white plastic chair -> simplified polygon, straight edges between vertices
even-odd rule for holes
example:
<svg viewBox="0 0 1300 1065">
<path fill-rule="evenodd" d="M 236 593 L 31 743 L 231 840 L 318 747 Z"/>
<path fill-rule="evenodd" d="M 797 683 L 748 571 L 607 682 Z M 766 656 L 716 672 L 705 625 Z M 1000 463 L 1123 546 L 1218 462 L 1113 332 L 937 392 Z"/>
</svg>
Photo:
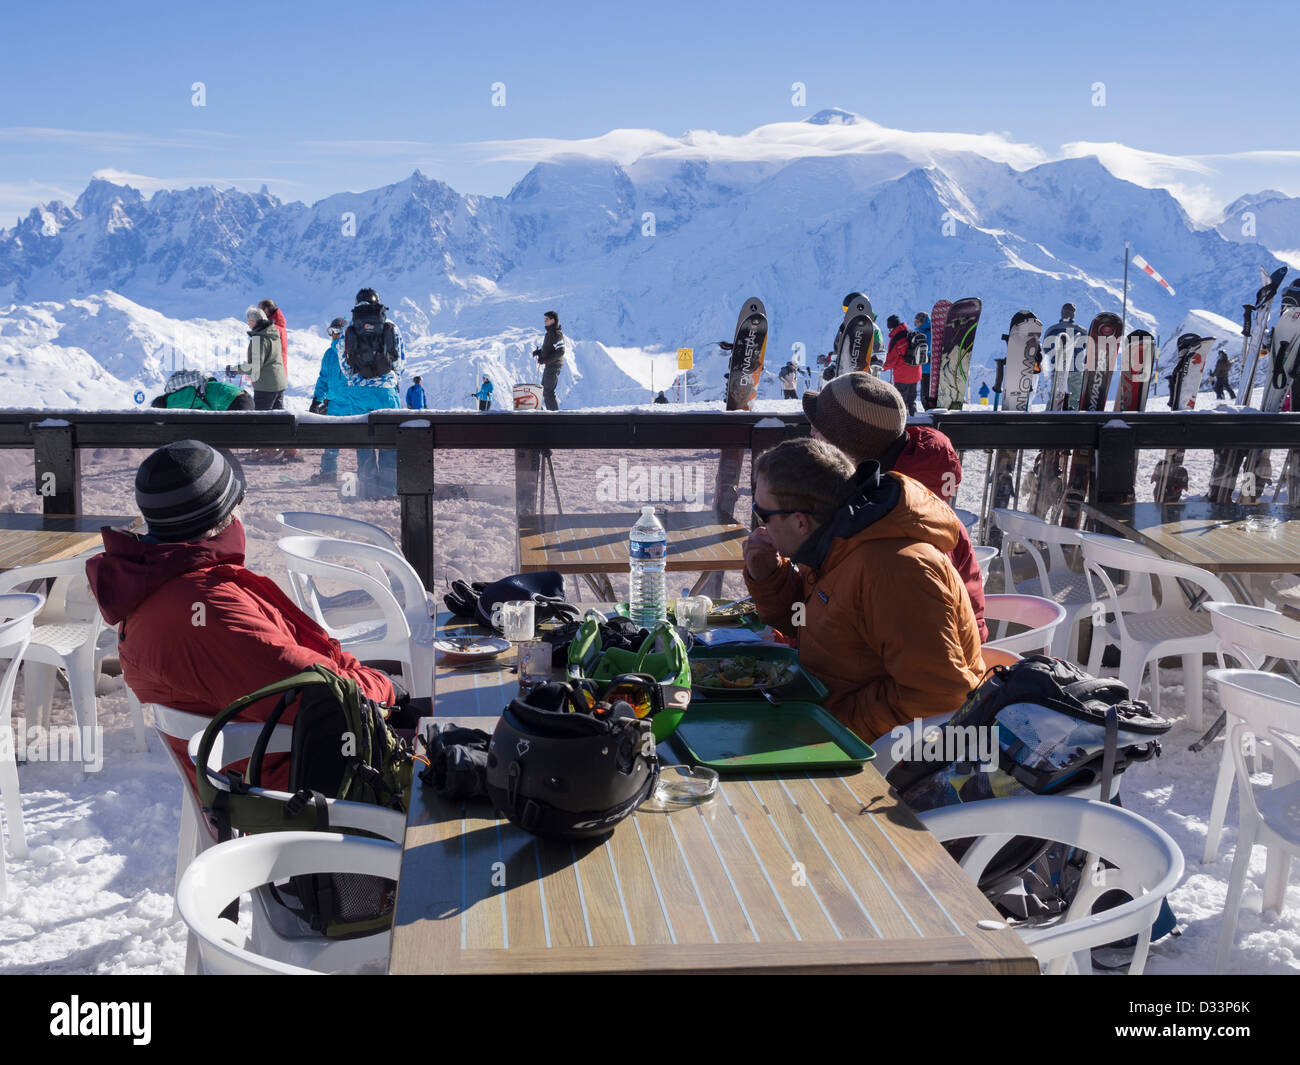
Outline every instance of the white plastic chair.
<svg viewBox="0 0 1300 1065">
<path fill-rule="evenodd" d="M 1051 524 L 1034 515 L 1003 508 L 992 510 L 993 519 L 1003 534 L 1001 551 L 1004 593 L 1032 595 L 1055 601 L 1067 610 L 1068 624 L 1057 628 L 1050 652 L 1051 656 L 1077 661 L 1079 622 L 1091 616 L 1092 599 L 1086 575 L 1072 571 L 1064 553 L 1063 548 L 1079 546 L 1081 533 L 1077 530 Z M 1148 609 L 1152 604 L 1149 587 L 1138 581 L 1119 590 L 1126 609 Z M 1034 564 L 1037 576 L 1016 585 L 1012 567 L 1013 554 L 1017 548 L 1023 550 Z M 1040 543 L 1046 548 L 1046 558 L 1039 548 Z"/>
<path fill-rule="evenodd" d="M 0 661 L 8 661 L 0 680 L 0 798 L 3 804 L 9 839 L 15 861 L 28 857 L 16 764 L 14 737 L 11 722 L 12 697 L 20 665 L 34 629 L 34 620 L 44 604 L 43 596 L 32 593 L 0 594 L 0 618 L 8 619 L 0 623 Z M 0 839 L 0 903 L 7 899 L 7 887 L 3 839 Z"/>
<path fill-rule="evenodd" d="M 284 537 L 276 543 L 284 555 L 292 589 L 299 606 L 347 650 L 363 661 L 400 661 L 405 685 L 413 698 L 433 696 L 434 646 L 436 623 L 424 610 L 424 588 L 406 560 L 374 545 L 309 536 Z M 379 618 L 343 627 L 330 625 L 326 619 L 313 582 L 309 584 L 306 578 L 327 579 L 361 589 L 373 599 L 381 611 Z M 420 604 L 413 609 L 404 608 L 392 591 L 389 582 L 396 581 L 402 585 L 405 602 Z"/>
<path fill-rule="evenodd" d="M 402 552 L 399 544 L 381 527 L 358 519 L 324 513 L 291 511 L 276 514 L 277 522 L 292 533 L 305 534 L 368 544 L 389 551 L 401 560 L 400 565 L 414 572 Z M 311 594 L 315 595 L 324 616 L 332 626 L 343 627 L 361 622 L 378 620 L 382 611 L 369 595 L 359 589 L 351 589 L 331 596 L 323 595 L 308 576 L 291 574 L 291 579 L 312 587 L 303 587 L 298 593 L 304 600 Z M 439 602 L 434 594 L 420 586 L 428 615 L 436 617 Z M 403 582 L 389 579 L 391 589 L 405 609 L 409 604 L 405 599 Z M 373 576 L 380 577 L 383 572 L 371 570 Z"/>
<path fill-rule="evenodd" d="M 1159 658 L 1181 656 L 1187 721 L 1194 728 L 1201 727 L 1203 710 L 1202 655 L 1218 651 L 1218 640 L 1213 632 L 1210 613 L 1187 606 L 1179 581 L 1203 589 L 1208 600 L 1233 602 L 1235 598 L 1220 578 L 1195 566 L 1164 559 L 1141 545 L 1118 538 L 1087 533 L 1082 534 L 1086 576 L 1099 612 L 1107 612 L 1112 620 L 1099 624 L 1094 621 L 1094 641 L 1088 672 L 1098 674 L 1104 640 L 1120 645 L 1119 678 L 1137 699 L 1142 678 L 1150 662 L 1152 710 L 1160 714 Z M 1161 593 L 1159 608 L 1128 612 L 1106 568 L 1122 569 L 1130 574 L 1132 585 L 1151 578 L 1159 582 Z"/>
<path fill-rule="evenodd" d="M 1268 850 L 1270 870 L 1277 868 L 1277 875 L 1266 875 L 1263 896 L 1263 910 L 1281 911 L 1292 857 L 1300 856 L 1300 752 L 1295 739 L 1300 733 L 1300 686 L 1287 677 L 1251 670 L 1214 669 L 1208 674 L 1218 687 L 1221 702 L 1230 715 L 1231 727 L 1228 739 L 1235 765 L 1239 806 L 1239 830 L 1216 957 L 1215 972 L 1223 971 L 1234 943 L 1238 912 L 1254 846 L 1263 844 Z M 1273 787 L 1257 795 L 1245 761 L 1257 740 L 1271 743 L 1274 754 Z M 1277 771 L 1282 764 L 1289 764 L 1290 773 L 1283 775 Z"/>
<path fill-rule="evenodd" d="M 1047 653 L 1053 644 L 1055 633 L 1067 616 L 1067 609 L 1054 601 L 1035 596 L 1016 594 L 994 594 L 985 596 L 985 619 L 991 632 L 1004 633 L 1007 623 L 1025 626 L 1026 631 L 989 640 L 983 647 L 1022 653 Z"/>
<path fill-rule="evenodd" d="M 1049 924 L 1025 923 L 1014 928 L 1048 973 L 1091 972 L 1089 950 L 1136 934 L 1138 943 L 1128 972 L 1140 976 L 1146 963 L 1152 926 L 1164 897 L 1176 886 L 1184 870 L 1183 852 L 1163 830 L 1138 815 L 1105 802 L 1064 796 L 1017 797 L 938 808 L 918 815 L 925 825 L 941 842 L 978 836 L 959 863 L 977 884 L 992 857 L 1013 837 L 1029 835 L 1079 848 L 1089 856 L 1077 893 L 1066 913 Z M 1096 914 L 1090 912 L 1097 899 L 1112 889 L 1128 893 L 1131 900 Z M 1108 868 L 1099 865 L 1101 858 L 1114 865 Z"/>
<path fill-rule="evenodd" d="M 105 624 L 91 592 L 85 570 L 86 559 L 103 551 L 102 545 L 75 558 L 16 568 L 0 574 L 0 594 L 53 578 L 24 657 L 23 667 L 25 711 L 40 725 L 48 727 L 57 671 L 60 667 L 66 672 L 74 717 L 83 737 L 97 726 L 96 681 L 99 661 L 98 642 Z M 130 700 L 138 746 L 144 735 L 143 714 L 137 701 Z"/>
<path fill-rule="evenodd" d="M 992 561 L 999 555 L 999 548 L 987 545 L 973 545 L 973 554 L 981 573 L 982 578 L 986 583 Z"/>
<path fill-rule="evenodd" d="M 1270 657 L 1300 662 L 1300 623 L 1270 609 L 1233 603 L 1207 602 L 1205 607 L 1220 645 L 1219 655 L 1220 667 L 1225 667 L 1224 655 L 1234 657 L 1241 665 L 1253 669 L 1258 668 Z M 1225 741 L 1213 795 L 1210 819 L 1202 861 L 1208 863 L 1216 860 L 1235 769 L 1231 745 Z M 1234 719 L 1229 715 L 1229 732 Z"/>
<path fill-rule="evenodd" d="M 260 886 L 295 876 L 317 873 L 346 873 L 374 875 L 396 880 L 400 871 L 402 846 L 390 841 L 307 832 L 276 832 L 253 835 L 216 845 L 197 857 L 185 872 L 177 896 L 178 909 L 197 941 L 205 972 L 224 974 L 307 974 L 329 972 L 383 971 L 387 964 L 391 935 L 367 937 L 385 942 L 383 957 L 373 957 L 364 963 L 342 962 L 339 956 L 320 953 L 311 958 L 265 955 L 235 924 L 219 916 L 227 905 L 246 891 L 258 896 Z"/>
</svg>

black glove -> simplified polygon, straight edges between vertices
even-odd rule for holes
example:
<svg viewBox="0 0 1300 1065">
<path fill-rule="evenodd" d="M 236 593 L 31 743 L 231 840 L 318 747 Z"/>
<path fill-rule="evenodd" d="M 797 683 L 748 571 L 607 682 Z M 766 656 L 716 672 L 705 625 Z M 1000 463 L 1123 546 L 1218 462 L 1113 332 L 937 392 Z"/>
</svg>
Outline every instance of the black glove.
<svg viewBox="0 0 1300 1065">
<path fill-rule="evenodd" d="M 430 787 L 442 798 L 451 799 L 487 797 L 486 773 L 490 735 L 481 730 L 458 726 L 454 723 L 436 723 L 424 735 L 428 764 L 420 774 L 421 782 Z"/>
<path fill-rule="evenodd" d="M 309 405 L 308 412 L 314 414 L 325 414 L 328 401 L 317 401 L 314 397 Z"/>
<path fill-rule="evenodd" d="M 458 617 L 475 619 L 479 596 L 487 584 L 481 581 L 467 582 L 459 579 L 451 583 L 451 591 L 444 595 L 444 602 L 450 611 Z"/>
</svg>

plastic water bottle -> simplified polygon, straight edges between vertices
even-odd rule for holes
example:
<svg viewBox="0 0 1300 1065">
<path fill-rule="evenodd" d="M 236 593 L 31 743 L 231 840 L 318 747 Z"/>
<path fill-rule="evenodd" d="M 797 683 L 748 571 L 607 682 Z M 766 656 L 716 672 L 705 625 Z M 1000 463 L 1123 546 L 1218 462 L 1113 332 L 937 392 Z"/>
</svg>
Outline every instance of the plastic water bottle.
<svg viewBox="0 0 1300 1065">
<path fill-rule="evenodd" d="M 653 506 L 643 506 L 641 516 L 632 528 L 629 539 L 630 573 L 629 611 L 631 620 L 644 627 L 651 627 L 657 622 L 666 619 L 666 559 L 668 539 L 664 528 L 655 515 Z"/>
</svg>

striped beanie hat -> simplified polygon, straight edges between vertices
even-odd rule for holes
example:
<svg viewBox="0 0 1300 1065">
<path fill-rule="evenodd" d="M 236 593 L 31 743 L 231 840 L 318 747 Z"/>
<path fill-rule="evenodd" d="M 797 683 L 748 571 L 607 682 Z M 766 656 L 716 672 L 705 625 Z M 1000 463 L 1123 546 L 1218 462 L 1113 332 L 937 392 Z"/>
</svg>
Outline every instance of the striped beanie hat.
<svg viewBox="0 0 1300 1065">
<path fill-rule="evenodd" d="M 859 463 L 876 458 L 905 433 L 907 413 L 900 394 L 893 386 L 877 377 L 858 371 L 835 377 L 820 391 L 806 391 L 802 398 L 804 411 L 813 427 L 827 440 Z"/>
<path fill-rule="evenodd" d="M 152 537 L 163 542 L 177 542 L 194 539 L 226 518 L 244 497 L 244 487 L 224 457 L 210 446 L 197 440 L 181 440 L 159 448 L 144 460 L 137 473 L 135 484 L 136 500 Z"/>
</svg>

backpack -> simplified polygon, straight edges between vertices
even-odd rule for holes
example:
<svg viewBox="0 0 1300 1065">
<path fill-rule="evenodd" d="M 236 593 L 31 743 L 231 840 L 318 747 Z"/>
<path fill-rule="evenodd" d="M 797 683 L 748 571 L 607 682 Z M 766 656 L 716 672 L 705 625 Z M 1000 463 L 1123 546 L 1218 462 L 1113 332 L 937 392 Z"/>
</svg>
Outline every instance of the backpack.
<svg viewBox="0 0 1300 1065">
<path fill-rule="evenodd" d="M 1130 699 L 1126 686 L 1114 679 L 1093 677 L 1070 662 L 1029 654 L 1012 666 L 994 666 L 957 712 L 940 729 L 926 730 L 886 777 L 914 811 L 1024 794 L 1071 794 L 1100 783 L 1102 796 L 1109 799 L 1112 779 L 1131 764 L 1159 756 L 1159 739 L 1173 724 L 1154 715 L 1146 703 Z M 1063 864 L 1074 857 L 1028 835 L 1012 839 L 996 854 L 980 880 L 980 889 L 997 903 L 1021 917 L 1062 910 L 1073 896 L 1074 883 Z M 956 840 L 948 849 L 958 858 L 968 844 Z M 1046 872 L 1040 872 L 1044 855 L 1060 859 Z M 900 749 L 908 739 L 897 738 Z"/>
<path fill-rule="evenodd" d="M 908 336 L 908 343 L 902 357 L 904 362 L 910 366 L 922 366 L 929 360 L 929 347 L 924 333 L 920 331 L 909 331 Z"/>
<path fill-rule="evenodd" d="M 197 765 L 205 766 L 218 733 L 246 707 L 267 697 L 280 696 L 264 725 L 244 772 L 226 770 L 229 792 L 217 787 L 204 771 L 197 774 L 197 788 L 202 807 L 217 828 L 219 840 L 230 839 L 233 833 L 297 830 L 330 830 L 326 797 L 374 804 L 405 813 L 411 786 L 412 750 L 392 729 L 378 703 L 362 694 L 355 681 L 316 665 L 236 700 L 211 720 L 200 741 Z M 396 889 L 395 881 L 367 875 L 326 873 L 291 877 L 292 900 L 273 885 L 271 889 L 279 901 L 316 931 L 332 939 L 371 935 L 391 925 Z M 289 800 L 250 790 L 261 788 L 263 759 L 274 729 L 290 704 L 297 703 L 289 755 Z"/>
<path fill-rule="evenodd" d="M 351 324 L 346 328 L 344 349 L 346 366 L 352 374 L 367 379 L 379 378 L 394 372 L 399 356 L 394 325 L 387 318 L 387 309 L 377 304 L 363 304 L 353 309 Z"/>
</svg>

